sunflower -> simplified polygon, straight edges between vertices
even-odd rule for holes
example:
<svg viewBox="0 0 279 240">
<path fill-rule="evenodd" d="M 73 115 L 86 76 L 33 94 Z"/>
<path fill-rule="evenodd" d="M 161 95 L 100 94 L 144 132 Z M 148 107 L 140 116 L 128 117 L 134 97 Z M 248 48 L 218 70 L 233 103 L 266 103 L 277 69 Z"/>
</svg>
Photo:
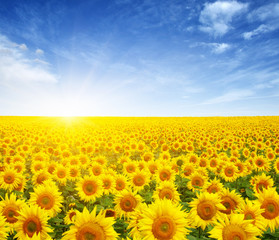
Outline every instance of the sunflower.
<svg viewBox="0 0 279 240">
<path fill-rule="evenodd" d="M 170 200 L 174 203 L 179 203 L 180 200 L 178 191 L 177 190 L 173 182 L 168 181 L 164 181 L 160 183 L 160 185 L 156 187 L 156 191 L 154 192 L 153 197 L 155 200 L 160 199 L 165 199 L 165 198 Z"/>
<path fill-rule="evenodd" d="M 16 199 L 16 195 L 13 193 L 11 193 L 9 197 L 7 193 L 4 200 L 3 198 L 0 203 L 0 208 L 1 216 L 2 214 L 5 218 L 5 222 L 6 221 L 10 229 L 12 230 L 14 229 L 14 225 L 17 221 L 17 217 L 19 214 L 19 210 L 20 210 L 26 206 L 26 203 L 22 200 Z"/>
<path fill-rule="evenodd" d="M 116 192 L 120 192 L 127 188 L 128 186 L 128 182 L 127 177 L 121 174 L 117 174 L 114 179 L 115 179 L 115 188 Z"/>
<path fill-rule="evenodd" d="M 230 191 L 229 189 L 223 189 L 220 193 L 219 191 L 219 195 L 221 199 L 221 203 L 225 206 L 226 210 L 220 210 L 222 213 L 229 214 L 233 213 L 243 201 L 243 200 L 240 195 L 235 192 L 235 190 Z"/>
<path fill-rule="evenodd" d="M 67 225 L 75 223 L 76 215 L 78 211 L 79 210 L 73 209 L 68 210 L 66 213 L 66 217 L 65 215 L 64 220 L 65 224 L 67 224 Z"/>
<path fill-rule="evenodd" d="M 8 233 L 8 229 L 9 230 L 5 219 L 4 216 L 0 215 L 0 240 L 6 240 L 8 235 L 7 231 Z"/>
<path fill-rule="evenodd" d="M 129 224 L 127 228 L 127 229 L 131 229 L 130 234 L 133 238 L 134 239 L 141 239 L 142 237 L 139 230 L 139 226 L 138 224 L 140 219 L 142 219 L 142 214 L 144 209 L 148 209 L 147 205 L 145 203 L 141 203 L 139 207 L 135 209 L 135 210 L 131 215 L 130 219 L 129 220 Z"/>
<path fill-rule="evenodd" d="M 143 189 L 144 187 L 144 186 L 148 184 L 150 180 L 149 176 L 149 172 L 148 172 L 144 170 L 141 171 L 137 170 L 132 174 L 131 175 L 131 180 L 130 178 L 131 185 L 134 191 L 138 191 L 137 192 Z"/>
<path fill-rule="evenodd" d="M 189 205 L 191 209 L 189 216 L 193 221 L 194 225 L 200 227 L 204 230 L 208 224 L 213 224 L 216 219 L 222 217 L 223 214 L 219 211 L 221 210 L 225 210 L 225 207 L 221 204 L 221 200 L 218 196 L 210 194 L 211 193 L 205 192 L 200 194 L 198 194 L 196 199 L 189 203 Z"/>
<path fill-rule="evenodd" d="M 97 162 L 93 162 L 91 166 L 91 171 L 94 176 L 100 176 L 103 172 L 104 167 L 99 163 Z"/>
<path fill-rule="evenodd" d="M 187 188 L 191 190 L 201 190 L 204 186 L 207 181 L 208 178 L 199 173 L 194 173 L 189 176 L 190 181 L 188 182 L 187 183 Z"/>
<path fill-rule="evenodd" d="M 253 187 L 255 193 L 259 193 L 263 191 L 263 189 L 265 189 L 273 187 L 274 183 L 273 179 L 269 176 L 266 176 L 265 173 L 260 174 L 262 175 L 257 175 L 255 176 L 251 179 L 251 183 Z"/>
<path fill-rule="evenodd" d="M 96 239 L 115 240 L 118 236 L 113 227 L 114 222 L 114 218 L 106 218 L 102 210 L 97 216 L 96 211 L 96 206 L 90 213 L 85 206 L 82 212 L 76 212 L 75 220 L 74 225 L 72 225 L 68 231 L 63 234 L 62 240 L 84 239 Z"/>
<path fill-rule="evenodd" d="M 1 188 L 5 189 L 6 190 L 11 191 L 15 189 L 19 185 L 21 181 L 18 174 L 17 174 L 16 170 L 10 167 L 5 167 L 4 172 L 0 172 L 0 184 Z"/>
<path fill-rule="evenodd" d="M 186 161 L 188 162 L 184 162 L 184 163 L 181 167 L 182 172 L 181 176 L 187 178 L 196 171 L 195 165 L 193 163 Z"/>
<path fill-rule="evenodd" d="M 65 186 L 68 178 L 69 178 L 69 169 L 65 166 L 64 166 L 61 164 L 59 164 L 56 168 L 53 174 L 54 174 L 54 179 L 63 186 Z"/>
<path fill-rule="evenodd" d="M 158 200 L 147 207 L 146 208 L 141 215 L 142 218 L 138 220 L 138 229 L 143 239 L 147 239 L 168 240 L 166 239 L 178 240 L 185 239 L 185 237 L 189 232 L 186 227 L 189 226 L 189 222 L 188 217 L 186 212 L 182 211 L 181 206 L 173 203 L 167 199 Z"/>
<path fill-rule="evenodd" d="M 156 171 L 156 175 L 157 181 L 158 183 L 162 181 L 169 181 L 173 182 L 175 179 L 175 174 L 176 174 L 174 170 L 164 162 L 162 160 L 162 163 L 158 166 L 158 170 Z"/>
<path fill-rule="evenodd" d="M 265 218 L 267 223 L 267 227 L 269 227 L 273 232 L 279 225 L 279 196 L 275 188 L 269 188 L 267 189 L 263 189 L 263 191 L 262 192 L 258 194 L 258 200 L 261 206 L 261 209 L 264 209 L 264 212 L 260 214 Z"/>
<path fill-rule="evenodd" d="M 100 180 L 102 181 L 103 190 L 104 194 L 106 194 L 113 193 L 115 189 L 115 181 L 113 176 L 109 174 L 103 174 L 100 176 Z"/>
<path fill-rule="evenodd" d="M 131 214 L 139 207 L 143 200 L 142 200 L 141 196 L 130 190 L 123 190 L 123 191 L 116 195 L 114 200 L 115 204 L 116 204 L 115 209 L 117 213 L 120 217 L 124 216 L 126 218 L 130 218 Z"/>
<path fill-rule="evenodd" d="M 37 186 L 34 190 L 34 192 L 30 193 L 30 198 L 29 202 L 32 204 L 36 204 L 47 212 L 50 217 L 52 217 L 56 216 L 56 214 L 60 212 L 62 207 L 63 198 L 61 194 L 58 190 L 58 186 L 57 188 L 56 185 L 46 184 L 42 184 Z"/>
<path fill-rule="evenodd" d="M 32 180 L 34 186 L 40 185 L 41 184 L 45 181 L 49 179 L 51 179 L 51 177 L 52 177 L 50 173 L 44 169 L 39 171 L 38 171 L 33 175 Z"/>
<path fill-rule="evenodd" d="M 238 177 L 238 173 L 237 175 L 238 170 L 236 166 L 232 163 L 226 163 L 225 166 L 223 166 L 221 174 L 221 176 L 224 180 L 228 182 L 232 182 L 236 180 Z"/>
<path fill-rule="evenodd" d="M 244 215 L 242 214 L 233 214 L 229 216 L 225 215 L 223 216 L 225 217 L 217 219 L 220 222 L 216 222 L 214 227 L 209 233 L 211 238 L 214 238 L 218 240 L 258 240 L 257 236 L 261 235 L 261 231 L 255 226 L 251 224 L 251 220 L 244 220 Z"/>
<path fill-rule="evenodd" d="M 124 163 L 124 170 L 123 168 L 125 174 L 129 175 L 134 172 L 135 172 L 137 168 L 136 163 L 130 160 L 129 161 Z"/>
<path fill-rule="evenodd" d="M 254 166 L 256 171 L 266 171 L 268 172 L 270 168 L 270 163 L 269 159 L 262 156 L 256 156 L 253 160 Z"/>
<path fill-rule="evenodd" d="M 46 212 L 42 209 L 36 205 L 30 205 L 32 206 L 27 206 L 23 208 L 19 211 L 19 216 L 17 217 L 18 221 L 15 224 L 15 229 L 17 232 L 15 238 L 24 239 L 29 239 L 33 237 L 37 239 L 43 240 L 48 238 L 48 234 L 47 233 L 52 231 L 48 226 L 48 216 Z"/>
<path fill-rule="evenodd" d="M 88 202 L 91 201 L 95 201 L 96 198 L 101 196 L 103 192 L 102 183 L 102 181 L 98 178 L 91 176 L 85 176 L 84 178 L 80 178 L 77 183 L 76 185 L 78 193 L 79 196 L 81 200 Z"/>
<path fill-rule="evenodd" d="M 77 181 L 80 176 L 80 168 L 75 165 L 71 166 L 69 168 L 69 180 L 71 180 L 73 182 Z"/>
<path fill-rule="evenodd" d="M 210 193 L 214 194 L 220 192 L 224 187 L 222 183 L 215 177 L 213 180 L 209 181 L 206 182 L 204 186 L 204 190 Z"/>
<path fill-rule="evenodd" d="M 245 200 L 245 201 L 240 204 L 239 203 L 238 212 L 239 213 L 244 215 L 244 220 L 252 220 L 252 224 L 259 228 L 260 230 L 265 231 L 266 227 L 266 222 L 262 215 L 262 214 L 264 211 L 264 209 L 261 209 L 261 206 L 259 202 L 257 201 L 251 201 L 248 199 Z"/>
<path fill-rule="evenodd" d="M 152 175 L 154 175 L 158 169 L 158 162 L 157 162 L 153 160 L 151 162 L 150 160 L 147 164 L 147 167 L 149 171 Z"/>
</svg>

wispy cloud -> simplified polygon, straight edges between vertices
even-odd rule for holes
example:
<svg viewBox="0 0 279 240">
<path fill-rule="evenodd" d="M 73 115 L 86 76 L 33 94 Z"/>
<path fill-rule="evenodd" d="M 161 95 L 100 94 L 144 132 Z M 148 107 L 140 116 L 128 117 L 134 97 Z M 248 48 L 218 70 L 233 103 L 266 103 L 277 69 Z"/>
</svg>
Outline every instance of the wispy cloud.
<svg viewBox="0 0 279 240">
<path fill-rule="evenodd" d="M 41 49 L 36 49 L 36 54 L 39 55 L 43 55 L 44 53 L 45 52 Z"/>
<path fill-rule="evenodd" d="M 231 21 L 232 23 L 234 17 L 239 14 L 245 12 L 248 8 L 248 4 L 235 1 L 217 1 L 213 3 L 206 3 L 204 9 L 201 11 L 199 20 L 202 25 L 200 26 L 200 30 L 208 33 L 215 36 L 221 36 L 227 33 L 231 28 Z"/>
<path fill-rule="evenodd" d="M 27 48 L 25 44 L 23 45 L 19 45 L 11 41 L 4 36 L 0 36 L 0 51 L 6 53 L 0 55 L 0 83 L 5 84 L 3 85 L 19 82 L 49 82 L 54 83 L 58 81 L 55 75 L 54 75 L 45 68 L 41 66 L 36 65 L 34 61 L 29 57 L 25 56 L 24 52 L 26 52 Z"/>
<path fill-rule="evenodd" d="M 194 47 L 203 46 L 210 48 L 212 53 L 219 54 L 223 53 L 231 48 L 231 45 L 226 43 L 209 43 L 203 42 L 199 42 L 197 43 L 196 43 L 190 46 L 190 47 Z"/>
<path fill-rule="evenodd" d="M 248 97 L 250 97 L 254 95 L 254 91 L 250 90 L 244 90 L 240 89 L 236 90 L 232 90 L 220 96 L 213 98 L 207 100 L 202 103 L 202 105 L 213 104 L 217 104 L 221 103 L 232 102 L 244 99 Z"/>
<path fill-rule="evenodd" d="M 247 40 L 248 40 L 254 37 L 262 34 L 271 32 L 277 30 L 279 27 L 279 3 L 273 3 L 262 6 L 255 10 L 251 12 L 248 16 L 248 20 L 251 22 L 260 22 L 260 24 L 258 27 L 251 31 L 245 32 L 243 34 L 243 38 Z"/>
</svg>

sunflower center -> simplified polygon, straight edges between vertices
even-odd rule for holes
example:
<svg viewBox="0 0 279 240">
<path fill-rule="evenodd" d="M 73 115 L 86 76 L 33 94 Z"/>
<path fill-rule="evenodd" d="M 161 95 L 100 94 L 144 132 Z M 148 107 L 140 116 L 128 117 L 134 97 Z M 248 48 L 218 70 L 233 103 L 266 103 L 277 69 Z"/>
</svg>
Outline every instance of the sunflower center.
<svg viewBox="0 0 279 240">
<path fill-rule="evenodd" d="M 10 184 L 14 182 L 15 178 L 12 174 L 6 174 L 4 177 L 4 179 L 5 183 Z"/>
<path fill-rule="evenodd" d="M 164 189 L 161 189 L 159 193 L 159 197 L 160 199 L 164 199 L 164 198 L 172 200 L 173 198 L 173 191 L 171 189 L 167 188 L 162 188 Z"/>
<path fill-rule="evenodd" d="M 111 185 L 111 182 L 109 180 L 105 180 L 104 183 L 103 187 L 106 189 L 109 189 Z"/>
<path fill-rule="evenodd" d="M 125 184 L 121 181 L 119 180 L 116 185 L 116 188 L 119 192 L 119 190 L 123 190 L 125 186 Z"/>
<path fill-rule="evenodd" d="M 17 218 L 15 218 L 19 215 L 17 211 L 20 209 L 15 205 L 16 206 L 9 206 L 5 208 L 4 208 L 3 212 L 3 216 L 7 217 L 6 218 L 6 221 L 10 223 L 14 223 L 17 222 Z"/>
<path fill-rule="evenodd" d="M 234 170 L 231 168 L 226 168 L 225 171 L 225 175 L 228 177 L 232 177 L 234 174 Z"/>
<path fill-rule="evenodd" d="M 41 175 L 38 175 L 37 179 L 37 183 L 40 184 L 42 184 L 46 179 L 47 181 L 47 176 L 43 174 L 39 174 Z"/>
<path fill-rule="evenodd" d="M 192 182 L 192 186 L 195 187 L 202 187 L 204 183 L 204 181 L 201 177 L 197 176 L 193 177 L 193 178 L 191 182 Z"/>
<path fill-rule="evenodd" d="M 193 170 L 192 168 L 184 168 L 184 175 L 186 176 L 190 176 L 192 174 Z"/>
<path fill-rule="evenodd" d="M 257 184 L 256 183 L 256 188 L 259 193 L 261 191 L 262 193 L 263 189 L 266 189 L 268 185 L 268 183 L 266 182 L 262 182 L 264 181 L 260 182 Z"/>
<path fill-rule="evenodd" d="M 217 211 L 215 205 L 210 201 L 206 200 L 198 204 L 197 209 L 197 213 L 201 219 L 202 218 L 204 220 L 209 220 L 213 218 L 216 214 Z"/>
<path fill-rule="evenodd" d="M 59 178 L 64 178 L 66 176 L 66 172 L 64 170 L 60 170 L 60 172 L 59 170 L 57 174 Z"/>
<path fill-rule="evenodd" d="M 171 174 L 168 170 L 164 170 L 160 172 L 159 176 L 162 181 L 169 180 L 171 175 Z"/>
<path fill-rule="evenodd" d="M 42 208 L 48 210 L 52 208 L 54 204 L 54 199 L 52 195 L 50 194 L 52 193 L 47 193 L 49 194 L 44 194 L 38 197 L 37 202 L 38 205 Z"/>
<path fill-rule="evenodd" d="M 152 232 L 156 239 L 161 240 L 165 240 L 172 239 L 176 232 L 176 225 L 174 221 L 171 217 L 167 216 L 161 216 L 154 221 L 152 225 Z"/>
<path fill-rule="evenodd" d="M 226 214 L 230 214 L 232 210 L 234 210 L 237 204 L 236 203 L 234 200 L 227 196 L 226 196 L 222 198 L 222 202 L 221 202 L 226 208 L 226 210 L 219 210 L 222 212 Z"/>
<path fill-rule="evenodd" d="M 275 200 L 271 199 L 265 199 L 261 207 L 262 209 L 266 209 L 265 210 L 262 214 L 263 217 L 267 219 L 272 219 L 276 218 L 279 214 L 279 206 L 277 202 Z"/>
<path fill-rule="evenodd" d="M 134 172 L 135 170 L 134 166 L 128 166 L 127 168 L 127 172 L 130 173 Z"/>
<path fill-rule="evenodd" d="M 257 159 L 256 164 L 258 167 L 262 167 L 264 163 L 263 162 L 262 160 L 258 160 Z"/>
<path fill-rule="evenodd" d="M 207 190 L 209 193 L 214 193 L 218 192 L 218 187 L 214 185 L 212 185 L 208 187 Z"/>
<path fill-rule="evenodd" d="M 245 214 L 244 219 L 247 220 L 253 220 L 254 218 L 254 217 L 253 213 L 249 212 L 248 212 L 246 213 Z"/>
<path fill-rule="evenodd" d="M 144 177 L 138 175 L 133 178 L 133 182 L 135 186 L 140 186 L 144 185 L 145 181 L 144 182 Z"/>
<path fill-rule="evenodd" d="M 130 212 L 134 210 L 134 209 L 137 205 L 137 201 L 136 200 L 133 196 L 129 195 L 130 196 L 125 196 L 121 199 L 120 204 L 121 209 L 126 212 Z"/>
<path fill-rule="evenodd" d="M 93 195 L 95 192 L 96 194 L 97 188 L 96 184 L 92 181 L 85 181 L 85 182 L 82 187 L 83 190 L 85 194 L 89 196 L 89 195 Z"/>
<path fill-rule="evenodd" d="M 76 177 L 78 174 L 78 170 L 76 169 L 71 169 L 70 172 L 70 176 L 72 177 Z"/>
<path fill-rule="evenodd" d="M 25 221 L 23 225 L 23 229 L 24 233 L 28 235 L 30 237 L 32 237 L 36 231 L 37 234 L 42 230 L 41 223 L 37 217 L 33 216 L 31 217 Z"/>
<path fill-rule="evenodd" d="M 243 228 L 237 225 L 229 225 L 224 227 L 222 232 L 223 240 L 247 240 L 247 235 Z"/>
<path fill-rule="evenodd" d="M 99 225 L 95 223 L 90 222 L 88 223 L 87 223 L 80 228 L 78 230 L 76 234 L 76 239 L 79 240 L 105 240 L 106 238 L 105 232 L 104 232 L 103 228 Z"/>
</svg>

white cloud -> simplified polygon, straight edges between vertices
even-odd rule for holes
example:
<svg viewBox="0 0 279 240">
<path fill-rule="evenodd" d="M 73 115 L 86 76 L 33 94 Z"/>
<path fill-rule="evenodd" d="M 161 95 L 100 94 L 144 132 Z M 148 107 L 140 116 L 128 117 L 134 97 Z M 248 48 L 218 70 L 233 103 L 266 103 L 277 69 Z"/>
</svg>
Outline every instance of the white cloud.
<svg viewBox="0 0 279 240">
<path fill-rule="evenodd" d="M 36 54 L 39 55 L 43 55 L 44 53 L 45 52 L 41 49 L 36 49 Z"/>
<path fill-rule="evenodd" d="M 243 33 L 243 38 L 247 40 L 248 40 L 258 35 L 259 35 L 277 30 L 279 27 L 279 3 L 272 3 L 267 5 L 266 5 L 259 8 L 255 10 L 248 15 L 248 20 L 251 22 L 261 22 L 261 23 L 258 27 L 253 30 L 252 31 Z"/>
<path fill-rule="evenodd" d="M 34 61 L 24 55 L 19 51 L 18 46 L 23 46 L 17 44 L 10 41 L 4 36 L 0 36 L 0 51 L 6 53 L 0 55 L 0 84 L 9 85 L 13 84 L 17 82 L 19 83 L 38 82 L 49 82 L 53 83 L 57 82 L 56 77 L 45 68 L 36 64 L 34 64 Z"/>
<path fill-rule="evenodd" d="M 276 28 L 277 27 L 273 26 L 263 24 L 261 25 L 257 28 L 252 31 L 243 33 L 243 35 L 244 39 L 248 40 L 257 35 L 259 35 L 265 33 L 270 32 L 276 29 Z"/>
<path fill-rule="evenodd" d="M 246 11 L 248 7 L 248 4 L 242 3 L 240 3 L 236 1 L 217 1 L 213 3 L 206 3 L 204 8 L 201 12 L 199 20 L 202 25 L 200 26 L 200 30 L 206 32 L 215 36 L 221 36 L 225 34 L 230 30 L 232 21 L 234 16 L 235 16 Z"/>
<path fill-rule="evenodd" d="M 210 99 L 202 103 L 203 104 L 207 105 L 208 104 L 215 104 L 227 102 L 231 102 L 241 100 L 254 95 L 254 92 L 251 90 L 232 90 L 229 92 L 225 93 L 225 94 L 215 98 Z"/>
<path fill-rule="evenodd" d="M 19 45 L 19 48 L 24 51 L 26 51 L 28 49 L 26 45 L 27 44 L 23 44 Z"/>
<path fill-rule="evenodd" d="M 203 42 L 200 42 L 196 43 L 190 46 L 192 47 L 205 46 L 210 48 L 212 52 L 216 54 L 220 54 L 223 53 L 231 48 L 231 45 L 226 43 L 209 43 Z"/>
</svg>

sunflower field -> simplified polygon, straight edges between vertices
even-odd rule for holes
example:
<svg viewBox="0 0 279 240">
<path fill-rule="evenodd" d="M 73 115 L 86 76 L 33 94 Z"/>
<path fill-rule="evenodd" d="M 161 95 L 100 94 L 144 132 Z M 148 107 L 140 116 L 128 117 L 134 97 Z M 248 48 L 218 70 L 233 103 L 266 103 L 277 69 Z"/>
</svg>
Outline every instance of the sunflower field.
<svg viewBox="0 0 279 240">
<path fill-rule="evenodd" d="M 168 240 L 195 240 L 200 239 L 236 240 L 279 239 L 279 116 L 272 117 L 230 117 L 186 118 L 86 117 L 0 117 L 0 239 L 20 239 L 105 240 L 123 239 Z"/>
</svg>

